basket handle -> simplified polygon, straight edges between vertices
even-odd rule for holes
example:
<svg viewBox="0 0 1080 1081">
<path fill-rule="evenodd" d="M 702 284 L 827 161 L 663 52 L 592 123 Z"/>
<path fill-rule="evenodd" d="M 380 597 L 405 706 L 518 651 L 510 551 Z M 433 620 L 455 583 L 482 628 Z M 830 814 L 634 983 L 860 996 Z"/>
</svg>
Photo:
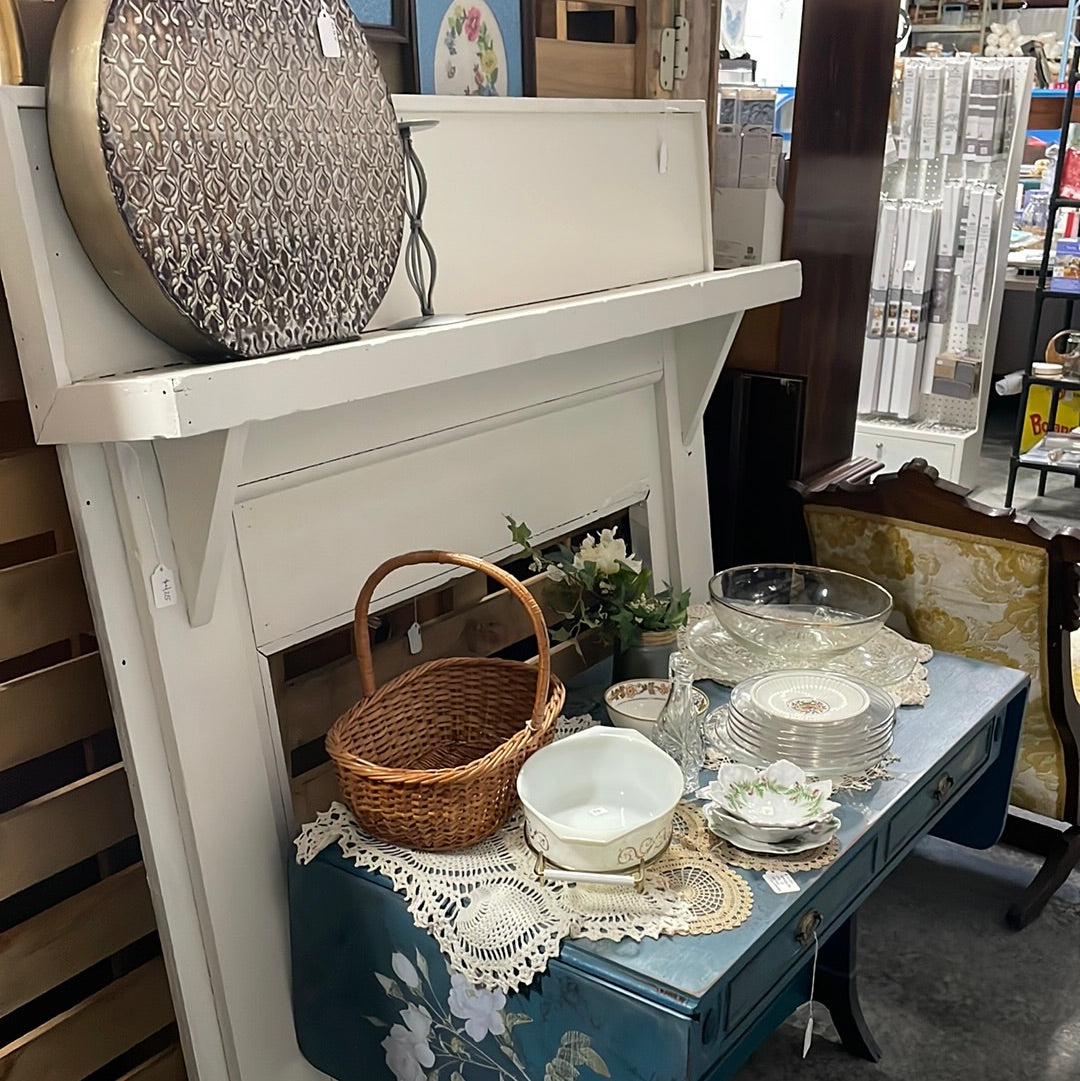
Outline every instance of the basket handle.
<svg viewBox="0 0 1080 1081">
<path fill-rule="evenodd" d="M 538 666 L 537 687 L 528 727 L 533 731 L 541 723 L 546 709 L 551 675 L 551 660 L 547 626 L 539 605 L 519 580 L 501 568 L 480 558 L 437 550 L 421 550 L 396 556 L 383 562 L 370 576 L 361 590 L 355 607 L 354 636 L 364 698 L 374 693 L 376 686 L 368 620 L 370 604 L 375 590 L 382 580 L 395 570 L 411 565 L 434 564 L 456 565 L 485 573 L 513 594 L 526 610 L 531 622 L 538 649 Z"/>
<path fill-rule="evenodd" d="M 1048 342 L 1044 355 L 1045 360 L 1050 363 L 1062 363 L 1064 359 L 1068 354 L 1062 354 L 1058 352 L 1056 344 L 1061 338 L 1080 333 L 1076 329 L 1068 328 L 1057 332 Z"/>
</svg>

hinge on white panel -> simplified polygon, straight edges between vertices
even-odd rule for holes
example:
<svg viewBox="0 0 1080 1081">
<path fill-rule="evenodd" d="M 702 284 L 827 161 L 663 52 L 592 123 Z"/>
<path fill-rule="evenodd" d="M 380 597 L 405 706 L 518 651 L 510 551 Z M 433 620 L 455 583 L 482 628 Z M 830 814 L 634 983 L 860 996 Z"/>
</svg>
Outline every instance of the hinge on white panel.
<svg viewBox="0 0 1080 1081">
<path fill-rule="evenodd" d="M 685 16 L 677 15 L 674 28 L 666 28 L 661 31 L 660 50 L 660 85 L 662 89 L 669 91 L 673 90 L 675 80 L 685 79 L 687 74 L 689 50 L 689 21 Z"/>
</svg>

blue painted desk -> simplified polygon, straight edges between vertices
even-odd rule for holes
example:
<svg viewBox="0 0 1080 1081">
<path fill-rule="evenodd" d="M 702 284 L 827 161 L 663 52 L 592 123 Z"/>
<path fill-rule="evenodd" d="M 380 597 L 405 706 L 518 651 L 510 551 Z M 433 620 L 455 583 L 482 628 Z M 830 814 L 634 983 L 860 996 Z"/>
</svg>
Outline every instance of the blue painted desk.
<svg viewBox="0 0 1080 1081">
<path fill-rule="evenodd" d="M 334 845 L 305 867 L 290 866 L 294 1013 L 300 1048 L 315 1066 L 339 1081 L 578 1081 L 609 1075 L 617 1081 L 720 1081 L 733 1075 L 749 1054 L 808 996 L 814 931 L 821 945 L 815 997 L 829 1007 L 846 1047 L 858 1055 L 878 1057 L 858 1008 L 854 926 L 858 908 L 927 831 L 980 849 L 996 843 L 1003 829 L 1028 681 L 1023 673 L 949 656 L 938 656 L 929 665 L 932 695 L 924 708 L 902 710 L 896 729 L 894 774 L 869 792 L 840 795 L 842 856 L 827 869 L 797 875 L 801 892 L 775 896 L 756 873 L 742 871 L 754 890 L 754 914 L 739 929 L 714 935 L 628 942 L 568 942 L 543 976 L 506 1002 L 453 990 L 443 959 L 428 936 L 414 927 L 401 898 L 381 879 L 346 863 Z M 718 703 L 727 693 L 705 683 Z"/>
</svg>

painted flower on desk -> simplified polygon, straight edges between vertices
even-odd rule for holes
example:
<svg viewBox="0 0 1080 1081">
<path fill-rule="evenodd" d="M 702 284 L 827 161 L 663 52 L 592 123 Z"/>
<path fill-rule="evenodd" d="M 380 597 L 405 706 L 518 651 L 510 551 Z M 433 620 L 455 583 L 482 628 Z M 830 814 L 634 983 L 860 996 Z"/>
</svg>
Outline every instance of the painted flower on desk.
<svg viewBox="0 0 1080 1081">
<path fill-rule="evenodd" d="M 489 1035 L 500 1036 L 507 1030 L 501 1013 L 506 1004 L 506 995 L 500 991 L 492 992 L 473 986 L 461 973 L 453 973 L 451 977 L 451 988 L 449 996 L 449 1007 L 452 1015 L 465 1021 L 465 1031 L 473 1040 L 482 1041 Z"/>
<path fill-rule="evenodd" d="M 417 950 L 414 963 L 397 951 L 390 956 L 394 978 L 376 972 L 376 978 L 389 1000 L 404 1004 L 394 1024 L 369 1016 L 366 1021 L 389 1032 L 381 1042 L 388 1068 L 397 1081 L 464 1081 L 463 1069 L 469 1065 L 473 1077 L 483 1072 L 499 1081 L 577 1081 L 583 1067 L 605 1078 L 611 1077 L 607 1066 L 585 1033 L 573 1031 L 564 1032 L 555 1056 L 545 1065 L 542 1077 L 528 1070 L 514 1045 L 512 1030 L 533 1020 L 527 1015 L 506 1011 L 506 994 L 474 986 L 463 974 L 451 972 L 446 1007 L 436 993 L 425 958 Z"/>
<path fill-rule="evenodd" d="M 400 1012 L 403 1024 L 392 1024 L 388 1036 L 381 1042 L 386 1054 L 387 1065 L 398 1081 L 427 1081 L 425 1069 L 435 1065 L 435 1056 L 429 1044 L 432 1026 L 432 1018 L 426 1009 L 410 1005 Z"/>
</svg>

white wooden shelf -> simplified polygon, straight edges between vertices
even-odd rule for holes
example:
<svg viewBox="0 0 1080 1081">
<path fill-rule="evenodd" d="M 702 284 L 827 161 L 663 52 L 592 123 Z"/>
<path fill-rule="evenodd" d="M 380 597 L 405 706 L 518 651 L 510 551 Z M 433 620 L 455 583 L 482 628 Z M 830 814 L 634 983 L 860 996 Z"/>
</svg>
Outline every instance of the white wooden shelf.
<svg viewBox="0 0 1080 1081">
<path fill-rule="evenodd" d="M 799 295 L 802 274 L 796 261 L 761 267 L 699 274 L 473 316 L 462 322 L 398 332 L 378 332 L 349 343 L 250 360 L 210 365 L 183 365 L 59 385 L 42 421 L 39 443 L 105 443 L 186 438 L 385 395 L 672 328 L 687 327 Z M 691 428 L 705 406 L 700 397 L 713 387 L 686 387 L 696 400 L 684 401 L 684 426 Z"/>
</svg>

